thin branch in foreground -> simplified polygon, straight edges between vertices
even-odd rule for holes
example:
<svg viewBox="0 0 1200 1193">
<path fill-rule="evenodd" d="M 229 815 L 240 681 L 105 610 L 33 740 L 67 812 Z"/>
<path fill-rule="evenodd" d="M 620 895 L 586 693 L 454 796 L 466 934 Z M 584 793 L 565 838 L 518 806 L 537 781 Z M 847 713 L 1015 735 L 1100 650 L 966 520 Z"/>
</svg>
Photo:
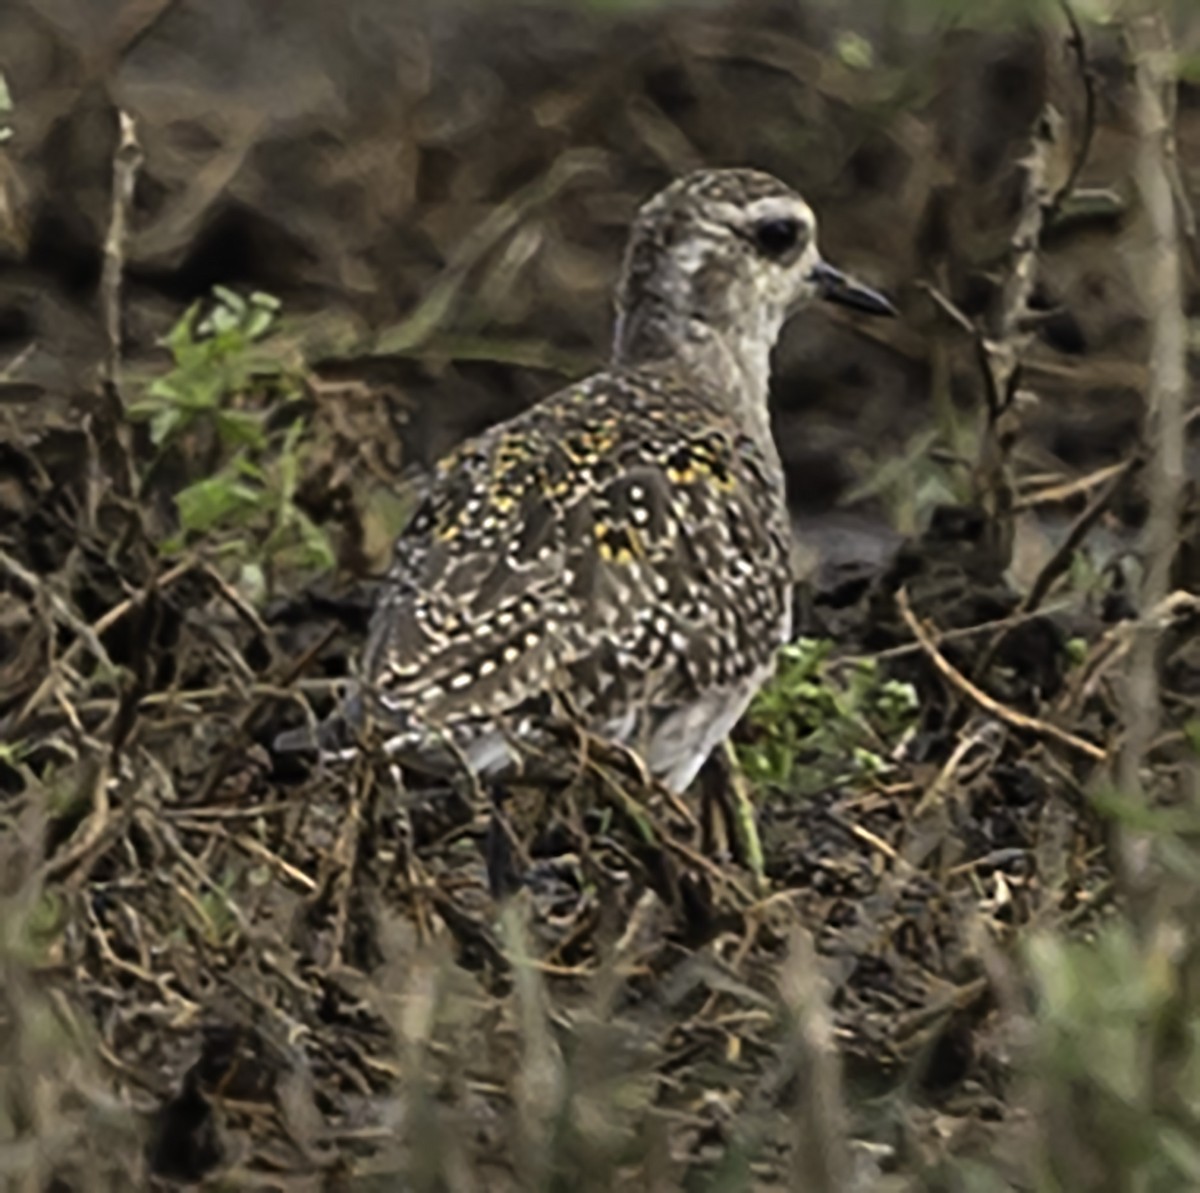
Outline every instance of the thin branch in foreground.
<svg viewBox="0 0 1200 1193">
<path fill-rule="evenodd" d="M 1138 131 L 1135 179 L 1141 204 L 1144 241 L 1134 259 L 1138 264 L 1136 281 L 1149 325 L 1148 380 L 1143 430 L 1149 510 L 1142 541 L 1144 570 L 1124 697 L 1125 742 L 1119 761 L 1119 783 L 1128 798 L 1142 795 L 1142 764 L 1159 727 L 1161 697 L 1157 661 L 1161 624 L 1150 615 L 1167 598 L 1177 542 L 1184 476 L 1187 327 L 1184 312 L 1179 216 L 1174 185 L 1174 138 L 1170 120 L 1175 86 L 1171 41 L 1161 13 L 1148 12 L 1130 21 L 1129 38 L 1136 74 L 1135 118 Z M 1138 892 L 1146 880 L 1145 850 L 1131 834 L 1122 834 L 1117 846 L 1118 864 L 1128 893 Z"/>
<path fill-rule="evenodd" d="M 818 1193 L 840 1193 L 850 1187 L 851 1165 L 841 1071 L 835 1046 L 832 1017 L 823 988 L 819 960 L 810 934 L 798 928 L 792 934 L 787 962 L 781 977 L 781 994 L 790 1014 L 792 1028 L 787 1047 L 796 1093 L 793 1109 L 795 1132 L 792 1165 L 792 1187 Z"/>
</svg>

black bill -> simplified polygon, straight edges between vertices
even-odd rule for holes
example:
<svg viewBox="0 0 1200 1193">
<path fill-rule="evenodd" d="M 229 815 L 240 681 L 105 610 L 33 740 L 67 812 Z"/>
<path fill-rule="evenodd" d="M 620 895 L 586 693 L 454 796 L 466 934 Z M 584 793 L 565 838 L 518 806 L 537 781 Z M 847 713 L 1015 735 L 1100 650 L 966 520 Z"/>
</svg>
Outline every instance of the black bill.
<svg viewBox="0 0 1200 1193">
<path fill-rule="evenodd" d="M 819 294 L 823 299 L 876 315 L 896 316 L 898 312 L 889 299 L 879 292 L 855 280 L 836 268 L 824 262 L 819 262 L 808 276 L 817 285 Z"/>
</svg>

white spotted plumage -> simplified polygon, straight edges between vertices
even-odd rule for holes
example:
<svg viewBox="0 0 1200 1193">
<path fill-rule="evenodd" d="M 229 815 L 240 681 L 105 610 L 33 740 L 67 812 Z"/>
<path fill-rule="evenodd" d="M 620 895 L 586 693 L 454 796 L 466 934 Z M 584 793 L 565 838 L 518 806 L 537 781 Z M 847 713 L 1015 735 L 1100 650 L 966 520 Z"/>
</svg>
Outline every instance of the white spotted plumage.
<svg viewBox="0 0 1200 1193">
<path fill-rule="evenodd" d="M 650 770 L 676 789 L 685 788 L 772 670 L 776 648 L 790 636 L 790 534 L 782 471 L 767 416 L 768 356 L 786 315 L 836 273 L 820 263 L 809 207 L 780 181 L 752 170 L 716 170 L 683 178 L 642 208 L 632 232 L 618 292 L 618 329 L 610 367 L 456 449 L 442 461 L 399 540 L 365 648 L 358 709 L 382 725 L 389 748 L 414 764 L 439 768 L 466 763 L 485 774 L 502 771 L 562 706 L 641 754 Z M 788 232 L 776 247 L 757 235 L 765 220 Z"/>
</svg>

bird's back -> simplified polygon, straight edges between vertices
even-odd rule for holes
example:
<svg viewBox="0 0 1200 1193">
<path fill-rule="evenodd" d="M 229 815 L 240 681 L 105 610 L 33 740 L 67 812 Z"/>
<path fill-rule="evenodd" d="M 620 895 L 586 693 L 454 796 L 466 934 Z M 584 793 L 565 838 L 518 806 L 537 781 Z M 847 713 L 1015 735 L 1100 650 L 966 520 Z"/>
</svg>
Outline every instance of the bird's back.
<svg viewBox="0 0 1200 1193">
<path fill-rule="evenodd" d="M 439 463 L 429 488 L 396 544 L 395 558 L 373 621 L 363 669 L 367 704 L 398 746 L 418 755 L 463 757 L 483 772 L 502 767 L 556 694 L 593 729 L 639 749 L 654 771 L 682 786 L 740 711 L 761 681 L 789 627 L 788 530 L 780 471 L 774 451 L 740 429 L 718 396 L 658 369 L 604 372 L 555 394 L 520 416 L 467 443 Z"/>
</svg>

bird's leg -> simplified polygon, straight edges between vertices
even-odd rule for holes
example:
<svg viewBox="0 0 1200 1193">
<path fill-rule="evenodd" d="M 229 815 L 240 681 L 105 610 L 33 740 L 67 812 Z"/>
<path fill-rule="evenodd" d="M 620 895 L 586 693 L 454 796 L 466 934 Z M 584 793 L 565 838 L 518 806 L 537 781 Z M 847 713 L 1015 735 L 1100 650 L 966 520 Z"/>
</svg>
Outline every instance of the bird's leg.
<svg viewBox="0 0 1200 1193">
<path fill-rule="evenodd" d="M 533 854 L 544 841 L 548 813 L 555 798 L 545 782 L 522 776 L 489 786 L 490 812 L 484 847 L 490 889 L 494 898 L 499 899 L 512 894 L 523 885 L 535 866 Z"/>
<path fill-rule="evenodd" d="M 725 832 L 732 835 L 735 858 L 750 871 L 757 893 L 764 893 L 767 888 L 762 847 L 758 831 L 754 808 L 747 783 L 731 744 L 727 741 L 706 762 L 701 772 L 702 815 L 707 846 L 710 842 L 715 845 L 715 826 L 712 821 L 714 807 L 719 807 L 723 816 Z"/>
<path fill-rule="evenodd" d="M 730 846 L 728 838 L 728 816 L 718 815 L 723 809 L 722 788 L 726 785 L 728 776 L 716 753 L 706 759 L 698 774 L 700 825 L 700 847 L 705 855 L 719 859 L 730 854 Z"/>
<path fill-rule="evenodd" d="M 483 845 L 484 858 L 490 895 L 498 902 L 516 893 L 521 887 L 529 859 L 522 857 L 524 852 L 503 807 L 505 793 L 499 785 L 493 785 L 490 790 L 490 812 Z"/>
</svg>

